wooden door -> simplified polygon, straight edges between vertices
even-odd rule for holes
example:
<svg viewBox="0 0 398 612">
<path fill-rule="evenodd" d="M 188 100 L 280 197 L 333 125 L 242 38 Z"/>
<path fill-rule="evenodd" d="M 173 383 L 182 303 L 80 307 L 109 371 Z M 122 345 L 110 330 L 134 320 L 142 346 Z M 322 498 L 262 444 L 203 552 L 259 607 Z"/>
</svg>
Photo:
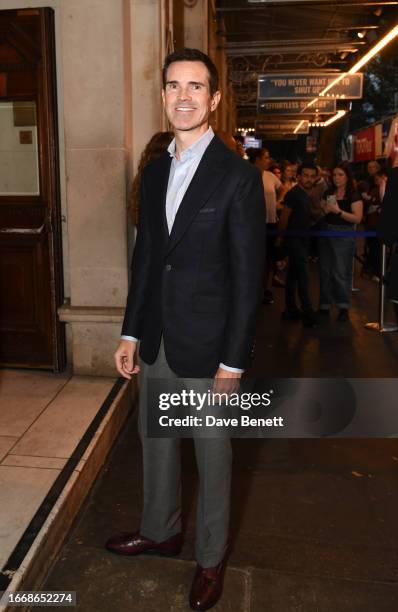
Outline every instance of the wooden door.
<svg viewBox="0 0 398 612">
<path fill-rule="evenodd" d="M 64 329 L 57 319 L 57 309 L 63 299 L 62 264 L 56 109 L 56 86 L 53 13 L 52 9 L 27 9 L 21 10 L 0 11 L 0 364 L 8 366 L 44 368 L 59 371 L 65 367 L 65 348 Z"/>
</svg>

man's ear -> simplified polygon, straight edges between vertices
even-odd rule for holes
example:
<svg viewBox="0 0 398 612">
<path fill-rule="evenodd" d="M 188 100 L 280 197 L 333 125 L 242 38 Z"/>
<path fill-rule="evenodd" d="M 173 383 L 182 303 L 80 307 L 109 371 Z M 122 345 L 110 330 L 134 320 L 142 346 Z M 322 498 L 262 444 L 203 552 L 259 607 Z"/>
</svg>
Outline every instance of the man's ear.
<svg viewBox="0 0 398 612">
<path fill-rule="evenodd" d="M 220 91 L 216 91 L 213 95 L 212 97 L 211 104 L 211 112 L 215 111 L 220 101 L 221 97 L 221 93 Z"/>
<path fill-rule="evenodd" d="M 163 105 L 164 107 L 165 105 L 165 93 L 164 89 L 161 90 L 161 94 Z"/>
</svg>

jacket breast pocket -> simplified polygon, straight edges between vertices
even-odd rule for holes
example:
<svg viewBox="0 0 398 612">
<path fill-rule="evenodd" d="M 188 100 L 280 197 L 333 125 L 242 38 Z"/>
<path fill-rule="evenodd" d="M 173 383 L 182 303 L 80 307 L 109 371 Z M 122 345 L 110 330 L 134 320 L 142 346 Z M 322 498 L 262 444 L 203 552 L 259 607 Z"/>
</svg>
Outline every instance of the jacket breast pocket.
<svg viewBox="0 0 398 612">
<path fill-rule="evenodd" d="M 214 207 L 205 207 L 201 209 L 200 209 L 194 220 L 194 222 L 202 222 L 215 221 L 217 218 L 217 209 Z"/>
<path fill-rule="evenodd" d="M 202 294 L 195 294 L 192 299 L 192 308 L 194 312 L 203 313 L 217 313 L 223 311 L 226 305 L 227 301 L 225 297 L 219 296 L 210 295 Z"/>
</svg>

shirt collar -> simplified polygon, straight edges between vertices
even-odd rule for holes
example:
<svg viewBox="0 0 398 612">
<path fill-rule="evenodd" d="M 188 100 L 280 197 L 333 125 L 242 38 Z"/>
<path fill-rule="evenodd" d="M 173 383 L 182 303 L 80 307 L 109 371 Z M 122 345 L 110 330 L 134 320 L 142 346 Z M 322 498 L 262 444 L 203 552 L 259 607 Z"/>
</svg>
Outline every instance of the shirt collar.
<svg viewBox="0 0 398 612">
<path fill-rule="evenodd" d="M 207 131 L 197 140 L 189 147 L 182 152 L 180 156 L 180 162 L 188 160 L 198 156 L 201 157 L 204 153 L 207 147 L 213 138 L 215 134 L 210 126 Z M 174 138 L 167 149 L 171 157 L 176 158 L 175 152 L 176 148 L 175 138 Z"/>
</svg>

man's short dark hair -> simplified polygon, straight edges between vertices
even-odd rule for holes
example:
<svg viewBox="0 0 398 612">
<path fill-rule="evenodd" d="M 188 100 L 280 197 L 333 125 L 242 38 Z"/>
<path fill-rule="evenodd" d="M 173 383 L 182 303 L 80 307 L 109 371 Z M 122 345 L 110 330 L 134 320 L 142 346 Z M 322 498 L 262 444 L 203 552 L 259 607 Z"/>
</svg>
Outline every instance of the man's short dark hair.
<svg viewBox="0 0 398 612">
<path fill-rule="evenodd" d="M 318 166 L 315 163 L 311 162 L 304 162 L 300 164 L 297 169 L 297 175 L 301 175 L 303 170 L 306 169 L 314 170 L 317 176 L 319 172 Z"/>
<path fill-rule="evenodd" d="M 269 154 L 269 150 L 266 148 L 251 148 L 253 147 L 246 149 L 246 153 L 250 163 L 255 164 L 257 160 L 257 159 L 261 159 L 265 152 Z"/>
<path fill-rule="evenodd" d="M 165 90 L 167 79 L 167 72 L 168 68 L 172 63 L 180 61 L 199 61 L 206 65 L 209 76 L 209 86 L 210 94 L 213 95 L 218 90 L 219 82 L 219 78 L 217 69 L 215 65 L 212 61 L 209 56 L 197 49 L 189 48 L 184 48 L 168 55 L 165 59 L 162 72 L 163 88 Z"/>
</svg>

